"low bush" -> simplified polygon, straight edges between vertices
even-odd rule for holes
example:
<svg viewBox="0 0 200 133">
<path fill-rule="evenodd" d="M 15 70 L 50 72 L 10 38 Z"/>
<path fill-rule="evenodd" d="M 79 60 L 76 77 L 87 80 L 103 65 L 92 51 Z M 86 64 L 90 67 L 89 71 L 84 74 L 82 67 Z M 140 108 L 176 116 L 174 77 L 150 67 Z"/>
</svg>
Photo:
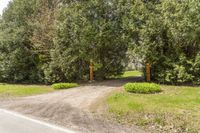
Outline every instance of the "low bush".
<svg viewBox="0 0 200 133">
<path fill-rule="evenodd" d="M 80 86 L 76 83 L 55 83 L 57 84 L 53 84 L 52 87 L 55 89 L 65 89 L 77 87 Z"/>
<path fill-rule="evenodd" d="M 135 93 L 142 93 L 146 94 L 155 93 L 161 92 L 161 88 L 160 85 L 153 83 L 128 83 L 124 85 L 124 89 L 128 92 Z"/>
</svg>

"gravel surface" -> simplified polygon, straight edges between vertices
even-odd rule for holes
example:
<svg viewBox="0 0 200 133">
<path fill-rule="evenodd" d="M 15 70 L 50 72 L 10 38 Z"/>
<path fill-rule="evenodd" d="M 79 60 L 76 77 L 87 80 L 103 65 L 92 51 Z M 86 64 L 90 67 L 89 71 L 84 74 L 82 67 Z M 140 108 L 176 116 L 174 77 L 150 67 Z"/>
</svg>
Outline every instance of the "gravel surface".
<svg viewBox="0 0 200 133">
<path fill-rule="evenodd" d="M 43 120 L 59 125 L 75 130 L 82 133 L 144 133 L 144 131 L 140 130 L 135 127 L 126 127 L 114 122 L 112 122 L 108 119 L 102 116 L 103 112 L 101 108 L 98 108 L 97 103 L 103 99 L 107 95 L 113 91 L 117 90 L 121 85 L 130 80 L 130 78 L 125 80 L 111 80 L 103 82 L 98 82 L 90 84 L 85 84 L 80 87 L 64 90 L 59 91 L 51 93 L 34 96 L 26 97 L 22 98 L 14 99 L 1 100 L 0 107 L 6 109 L 14 111 L 19 112 L 28 116 L 39 119 Z M 139 79 L 134 79 L 135 82 Z M 95 107 L 95 112 L 94 110 Z"/>
</svg>

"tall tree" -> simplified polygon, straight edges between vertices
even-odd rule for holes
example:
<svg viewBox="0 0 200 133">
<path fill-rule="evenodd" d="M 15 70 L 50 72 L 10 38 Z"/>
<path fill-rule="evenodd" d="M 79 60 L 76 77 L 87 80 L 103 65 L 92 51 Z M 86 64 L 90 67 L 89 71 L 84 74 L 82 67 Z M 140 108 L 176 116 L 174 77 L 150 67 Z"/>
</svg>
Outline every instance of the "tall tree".
<svg viewBox="0 0 200 133">
<path fill-rule="evenodd" d="M 131 45 L 134 49 L 134 52 L 137 52 L 143 60 L 145 62 L 151 63 L 152 67 L 152 78 L 157 81 L 165 83 L 173 83 L 196 82 L 200 80 L 193 70 L 199 65 L 193 66 L 193 64 L 199 64 L 194 59 L 198 57 L 199 49 L 199 21 L 198 17 L 199 9 L 199 2 L 186 0 L 187 1 L 160 1 L 156 2 L 148 1 L 145 2 L 138 0 L 132 7 L 130 14 L 128 16 L 132 17 L 129 22 L 127 26 L 128 30 L 132 29 L 129 33 L 129 35 L 136 34 L 136 38 L 134 38 Z"/>
<path fill-rule="evenodd" d="M 105 78 L 114 75 L 116 75 L 122 72 L 125 64 L 123 62 L 126 57 L 126 53 L 127 47 L 124 41 L 123 37 L 122 20 L 120 12 L 117 7 L 117 3 L 114 1 L 81 1 L 72 3 L 65 7 L 61 10 L 61 14 L 58 20 L 59 21 L 58 26 L 57 36 L 55 46 L 55 50 L 53 54 L 54 62 L 65 76 L 65 78 L 74 79 L 81 79 L 88 75 L 89 63 L 91 59 L 95 66 L 95 74 L 96 78 Z"/>
<path fill-rule="evenodd" d="M 15 82 L 28 81 L 36 81 L 37 79 L 37 72 L 36 68 L 37 62 L 37 56 L 33 54 L 32 53 L 33 48 L 32 44 L 29 39 L 32 34 L 32 29 L 28 26 L 27 19 L 33 14 L 34 10 L 34 5 L 35 1 L 34 0 L 30 1 L 22 0 L 16 0 L 12 2 L 11 2 L 8 7 L 4 13 L 2 17 L 1 24 L 0 29 L 1 27 L 0 50 L 0 58 L 1 62 L 0 73 L 1 73 L 0 77 L 1 81 L 11 81 Z"/>
</svg>

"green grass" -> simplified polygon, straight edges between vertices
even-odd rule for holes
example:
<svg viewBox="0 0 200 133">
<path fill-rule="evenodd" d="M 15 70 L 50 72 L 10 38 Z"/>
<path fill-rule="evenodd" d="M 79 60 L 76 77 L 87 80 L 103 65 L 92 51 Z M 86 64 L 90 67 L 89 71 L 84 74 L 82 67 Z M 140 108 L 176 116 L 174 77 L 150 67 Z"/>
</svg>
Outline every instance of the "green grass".
<svg viewBox="0 0 200 133">
<path fill-rule="evenodd" d="M 138 71 L 127 71 L 120 77 L 124 78 L 131 77 L 138 77 L 142 76 L 142 72 Z"/>
<path fill-rule="evenodd" d="M 125 91 L 111 95 L 107 100 L 109 108 L 110 113 L 114 114 L 114 115 L 120 122 L 128 124 L 135 124 L 144 128 L 149 131 L 158 132 L 171 132 L 175 131 L 180 132 L 189 132 L 194 133 L 200 130 L 200 87 L 188 87 L 166 86 L 162 86 L 163 93 L 157 94 L 133 94 L 125 92 Z"/>
<path fill-rule="evenodd" d="M 109 78 L 115 78 L 115 79 L 119 78 L 123 78 L 134 77 L 141 77 L 142 76 L 142 72 L 135 70 L 133 71 L 125 71 L 122 75 L 116 76 L 112 76 Z"/>
<path fill-rule="evenodd" d="M 26 96 L 39 94 L 46 93 L 54 91 L 54 89 L 48 86 L 32 85 L 18 85 L 4 84 L 0 84 L 0 97 L 18 96 Z"/>
</svg>

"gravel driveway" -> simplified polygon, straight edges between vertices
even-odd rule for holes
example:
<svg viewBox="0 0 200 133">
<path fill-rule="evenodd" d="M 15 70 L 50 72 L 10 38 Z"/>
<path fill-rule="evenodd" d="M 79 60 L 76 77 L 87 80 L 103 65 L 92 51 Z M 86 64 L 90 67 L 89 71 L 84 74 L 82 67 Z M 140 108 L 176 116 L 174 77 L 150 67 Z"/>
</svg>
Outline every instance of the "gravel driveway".
<svg viewBox="0 0 200 133">
<path fill-rule="evenodd" d="M 31 117 L 43 120 L 69 128 L 78 131 L 76 132 L 91 133 L 132 133 L 143 133 L 143 131 L 138 129 L 135 127 L 126 127 L 121 125 L 117 123 L 112 122 L 108 119 L 104 118 L 101 114 L 102 109 L 97 106 L 97 102 L 98 103 L 107 95 L 113 91 L 119 88 L 123 83 L 128 82 L 127 80 L 112 80 L 98 83 L 86 84 L 80 87 L 75 88 L 66 90 L 63 90 L 51 93 L 34 96 L 26 97 L 18 99 L 5 100 L 0 102 L 0 107 L 3 108 L 21 113 Z"/>
</svg>

